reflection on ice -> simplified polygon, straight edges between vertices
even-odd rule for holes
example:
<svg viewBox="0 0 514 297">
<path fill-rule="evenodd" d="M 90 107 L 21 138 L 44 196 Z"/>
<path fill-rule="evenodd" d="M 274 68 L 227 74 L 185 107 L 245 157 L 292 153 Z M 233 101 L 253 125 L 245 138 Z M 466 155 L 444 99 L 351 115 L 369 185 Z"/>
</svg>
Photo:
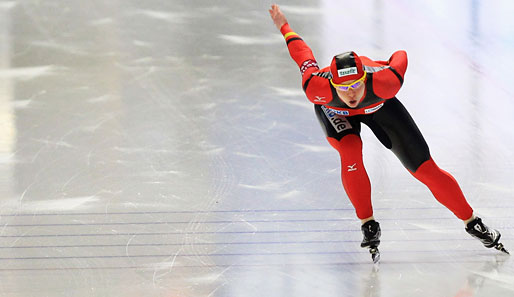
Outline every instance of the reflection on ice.
<svg viewBox="0 0 514 297">
<path fill-rule="evenodd" d="M 4 69 L 0 69 L 0 79 L 11 79 L 30 80 L 42 76 L 55 74 L 56 70 L 56 67 L 52 65 L 45 65 L 47 66 L 26 67 L 14 68 Z"/>
<path fill-rule="evenodd" d="M 282 42 L 282 40 L 277 38 L 270 38 L 270 36 L 264 37 L 256 37 L 246 36 L 230 35 L 223 34 L 219 35 L 219 37 L 224 40 L 228 41 L 235 44 L 246 45 L 262 45 L 277 44 Z"/>
<path fill-rule="evenodd" d="M 56 197 L 50 200 L 32 201 L 24 201 L 22 197 L 19 201 L 12 200 L 2 205 L 7 209 L 11 209 L 19 212 L 36 213 L 48 211 L 71 211 L 69 210 L 78 211 L 87 209 L 92 207 L 91 203 L 98 202 L 101 198 L 94 196 L 88 197 L 78 197 L 62 198 Z"/>
</svg>

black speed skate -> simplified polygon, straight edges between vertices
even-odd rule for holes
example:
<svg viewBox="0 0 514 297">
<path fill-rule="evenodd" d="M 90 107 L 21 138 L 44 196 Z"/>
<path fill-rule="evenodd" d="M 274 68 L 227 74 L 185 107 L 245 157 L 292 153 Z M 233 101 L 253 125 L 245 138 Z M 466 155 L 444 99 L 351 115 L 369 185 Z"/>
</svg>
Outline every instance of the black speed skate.
<svg viewBox="0 0 514 297">
<path fill-rule="evenodd" d="M 498 230 L 488 228 L 485 224 L 483 224 L 480 218 L 476 217 L 475 219 L 470 222 L 466 225 L 466 231 L 472 236 L 478 239 L 483 243 L 485 247 L 490 248 L 494 248 L 505 253 L 509 254 L 509 252 L 504 248 L 503 244 L 499 242 L 501 235 Z"/>
<path fill-rule="evenodd" d="M 374 263 L 378 263 L 380 259 L 380 253 L 378 249 L 380 242 L 381 231 L 379 223 L 373 220 L 372 220 L 362 224 L 361 228 L 363 235 L 363 240 L 361 243 L 361 248 L 368 248 L 371 255 Z"/>
</svg>

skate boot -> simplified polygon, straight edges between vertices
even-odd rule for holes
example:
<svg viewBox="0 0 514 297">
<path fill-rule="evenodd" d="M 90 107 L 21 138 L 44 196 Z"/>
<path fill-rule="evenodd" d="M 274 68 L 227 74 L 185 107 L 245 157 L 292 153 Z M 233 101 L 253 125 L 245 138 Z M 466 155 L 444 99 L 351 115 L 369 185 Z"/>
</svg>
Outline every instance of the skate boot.
<svg viewBox="0 0 514 297">
<path fill-rule="evenodd" d="M 379 223 L 374 220 L 371 220 L 362 225 L 361 228 L 363 235 L 363 240 L 361 243 L 361 248 L 368 248 L 371 255 L 372 255 L 372 259 L 374 263 L 378 263 L 380 259 L 380 254 L 378 248 L 380 241 L 381 231 Z"/>
<path fill-rule="evenodd" d="M 465 229 L 470 235 L 478 239 L 483 243 L 486 248 L 494 248 L 503 252 L 509 254 L 509 253 L 504 247 L 502 243 L 498 243 L 501 236 L 500 232 L 497 230 L 488 228 L 485 224 L 483 224 L 480 218 L 476 217 L 475 219 L 468 223 Z"/>
</svg>

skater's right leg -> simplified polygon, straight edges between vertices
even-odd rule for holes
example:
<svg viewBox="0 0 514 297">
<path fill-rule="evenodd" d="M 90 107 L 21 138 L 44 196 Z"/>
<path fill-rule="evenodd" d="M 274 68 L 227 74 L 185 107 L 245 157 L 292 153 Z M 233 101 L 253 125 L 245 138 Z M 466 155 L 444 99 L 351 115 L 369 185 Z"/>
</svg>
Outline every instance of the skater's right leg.
<svg viewBox="0 0 514 297">
<path fill-rule="evenodd" d="M 361 228 L 363 235 L 363 240 L 361 243 L 361 247 L 366 247 L 375 248 L 379 246 L 380 242 L 381 231 L 379 223 L 374 220 L 370 220 L 361 226 Z"/>
<path fill-rule="evenodd" d="M 371 255 L 374 263 L 378 263 L 380 260 L 380 253 L 378 249 L 380 242 L 381 231 L 379 223 L 374 220 L 370 220 L 361 226 L 361 228 L 363 235 L 363 240 L 361 243 L 361 247 L 368 248 Z"/>
<path fill-rule="evenodd" d="M 359 136 L 354 134 L 350 134 L 345 136 L 339 141 L 333 138 L 327 137 L 329 143 L 340 153 L 341 167 L 341 177 L 343 186 L 348 196 L 356 211 L 358 218 L 365 222 L 371 220 L 373 213 L 371 201 L 371 187 L 368 175 L 364 167 L 362 156 L 362 142 Z"/>
<path fill-rule="evenodd" d="M 364 236 L 361 247 L 369 248 L 373 260 L 376 264 L 380 258 L 380 254 L 378 250 L 378 246 L 380 242 L 380 227 L 373 217 L 373 211 L 371 201 L 371 187 L 369 179 L 362 160 L 362 142 L 360 136 L 361 124 L 360 126 L 361 117 L 357 116 L 353 117 L 346 117 L 339 115 L 320 105 L 315 105 L 315 111 L 318 119 L 324 131 L 328 141 L 339 153 L 341 162 L 341 177 L 343 186 L 362 224 L 361 228 Z"/>
<path fill-rule="evenodd" d="M 357 216 L 361 219 L 362 224 L 361 228 L 363 235 L 363 240 L 361 243 L 361 247 L 369 249 L 374 263 L 378 263 L 380 259 L 380 254 L 378 248 L 380 241 L 381 232 L 379 223 L 374 220 L 373 215 L 373 211 L 371 201 L 371 185 L 362 160 L 362 142 L 359 136 L 354 134 L 350 134 L 343 137 L 339 141 L 333 138 L 327 137 L 330 144 L 339 152 L 341 160 L 341 176 L 343 185 L 346 192 L 356 211 Z"/>
<path fill-rule="evenodd" d="M 348 196 L 356 211 L 358 218 L 365 221 L 369 220 L 373 217 L 373 212 L 371 204 L 371 185 L 362 160 L 362 142 L 360 136 L 361 127 L 360 122 L 360 117 L 347 117 L 335 113 L 329 109 L 323 106 L 315 105 L 315 112 L 322 128 L 323 128 L 328 141 L 333 148 L 337 150 L 340 156 L 341 164 L 341 177 L 343 186 Z"/>
</svg>

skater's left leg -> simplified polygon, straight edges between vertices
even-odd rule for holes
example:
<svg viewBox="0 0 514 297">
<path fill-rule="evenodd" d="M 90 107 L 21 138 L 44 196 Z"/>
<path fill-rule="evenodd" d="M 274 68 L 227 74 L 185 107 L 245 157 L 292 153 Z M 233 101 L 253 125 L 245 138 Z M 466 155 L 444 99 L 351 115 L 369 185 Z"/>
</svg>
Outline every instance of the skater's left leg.
<svg viewBox="0 0 514 297">
<path fill-rule="evenodd" d="M 461 189 L 454 177 L 445 171 L 439 168 L 431 158 L 430 159 L 421 164 L 414 172 L 409 170 L 412 175 L 428 187 L 436 199 L 442 204 L 456 215 L 460 219 L 466 223 L 472 220 L 473 216 L 473 210 L 467 202 Z"/>
<path fill-rule="evenodd" d="M 428 187 L 438 201 L 444 205 L 466 224 L 466 230 L 469 234 L 478 239 L 488 248 L 493 247 L 503 252 L 509 253 L 499 241 L 501 235 L 497 230 L 489 228 L 481 222 L 480 218 L 474 216 L 473 211 L 467 202 L 456 180 L 448 173 L 440 169 L 432 159 L 427 145 L 421 133 L 405 108 L 395 97 L 387 101 L 382 108 L 373 115 L 372 119 L 367 123 L 383 144 L 392 150 L 402 163 L 414 176 Z"/>
<path fill-rule="evenodd" d="M 464 221 L 472 220 L 473 216 L 473 211 L 467 202 L 456 180 L 448 173 L 440 169 L 431 158 L 429 148 L 423 136 L 412 118 L 408 112 L 398 99 L 394 98 L 387 101 L 381 109 L 374 114 L 372 120 L 366 123 L 385 146 L 392 150 L 406 168 L 419 180 L 429 188 L 437 200 L 449 209 L 459 218 Z"/>
</svg>

